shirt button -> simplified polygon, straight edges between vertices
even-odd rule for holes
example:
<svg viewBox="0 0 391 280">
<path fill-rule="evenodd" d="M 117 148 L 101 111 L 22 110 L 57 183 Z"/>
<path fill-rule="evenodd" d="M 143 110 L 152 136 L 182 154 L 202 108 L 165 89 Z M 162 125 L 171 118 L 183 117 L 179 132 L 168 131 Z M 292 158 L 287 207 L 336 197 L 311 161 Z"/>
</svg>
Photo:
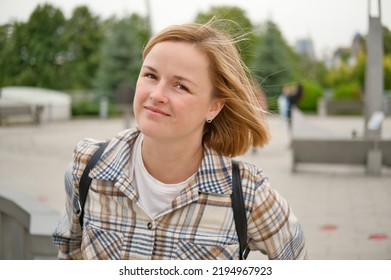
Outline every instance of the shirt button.
<svg viewBox="0 0 391 280">
<path fill-rule="evenodd" d="M 153 226 L 151 222 L 150 221 L 147 225 L 147 228 L 150 230 L 152 230 Z"/>
</svg>

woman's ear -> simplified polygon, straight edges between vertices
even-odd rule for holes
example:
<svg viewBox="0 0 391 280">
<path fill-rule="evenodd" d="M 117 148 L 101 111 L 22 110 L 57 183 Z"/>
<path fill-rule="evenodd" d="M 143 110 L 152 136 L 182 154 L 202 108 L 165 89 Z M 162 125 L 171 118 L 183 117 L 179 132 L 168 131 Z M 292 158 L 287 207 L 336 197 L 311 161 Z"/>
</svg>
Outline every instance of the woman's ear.
<svg viewBox="0 0 391 280">
<path fill-rule="evenodd" d="M 224 102 L 220 99 L 214 99 L 210 107 L 208 115 L 208 119 L 211 120 L 215 118 L 217 116 L 224 106 Z"/>
</svg>

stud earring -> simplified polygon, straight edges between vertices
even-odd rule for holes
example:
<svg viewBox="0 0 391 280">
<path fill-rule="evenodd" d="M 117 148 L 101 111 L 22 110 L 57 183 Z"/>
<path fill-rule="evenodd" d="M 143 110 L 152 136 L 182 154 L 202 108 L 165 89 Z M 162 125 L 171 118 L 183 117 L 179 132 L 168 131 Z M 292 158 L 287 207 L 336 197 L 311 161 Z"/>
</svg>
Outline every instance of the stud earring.
<svg viewBox="0 0 391 280">
<path fill-rule="evenodd" d="M 213 120 L 214 119 L 210 119 L 206 120 L 207 123 L 211 123 Z"/>
</svg>

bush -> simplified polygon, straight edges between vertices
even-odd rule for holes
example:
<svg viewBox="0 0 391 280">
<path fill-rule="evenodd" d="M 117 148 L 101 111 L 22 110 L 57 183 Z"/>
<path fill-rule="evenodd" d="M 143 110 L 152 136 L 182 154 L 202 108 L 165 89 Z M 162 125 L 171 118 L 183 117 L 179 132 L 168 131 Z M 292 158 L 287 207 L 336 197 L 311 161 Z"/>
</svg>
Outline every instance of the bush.
<svg viewBox="0 0 391 280">
<path fill-rule="evenodd" d="M 79 101 L 79 102 L 72 104 L 72 116 L 99 116 L 100 112 L 100 106 L 99 102 L 83 101 Z M 111 116 L 115 116 L 119 114 L 115 108 L 114 104 L 109 103 L 108 111 L 108 115 Z"/>
<path fill-rule="evenodd" d="M 334 88 L 333 94 L 332 97 L 333 100 L 361 100 L 362 98 L 362 93 L 361 88 L 358 82 L 353 82 L 349 83 L 345 83 L 338 86 Z"/>
<path fill-rule="evenodd" d="M 98 116 L 99 114 L 99 105 L 97 102 L 81 101 L 75 104 L 72 104 L 72 116 Z"/>
<path fill-rule="evenodd" d="M 302 111 L 311 112 L 316 112 L 317 108 L 318 99 L 322 97 L 323 95 L 323 91 L 322 87 L 318 84 L 314 82 L 310 81 L 304 81 L 302 82 L 303 86 L 303 95 L 299 103 L 299 107 Z"/>
</svg>

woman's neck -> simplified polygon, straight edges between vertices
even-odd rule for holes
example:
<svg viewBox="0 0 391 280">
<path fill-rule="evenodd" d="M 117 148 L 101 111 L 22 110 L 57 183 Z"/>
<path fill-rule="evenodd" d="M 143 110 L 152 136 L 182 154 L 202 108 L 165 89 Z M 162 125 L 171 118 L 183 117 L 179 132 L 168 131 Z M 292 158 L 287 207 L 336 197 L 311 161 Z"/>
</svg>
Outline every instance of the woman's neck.
<svg viewBox="0 0 391 280">
<path fill-rule="evenodd" d="M 182 182 L 186 180 L 198 170 L 203 157 L 203 147 L 201 143 L 191 143 L 183 141 L 180 144 L 172 142 L 163 142 L 154 140 L 144 136 L 142 147 L 142 156 L 145 168 L 147 169 L 151 176 L 160 181 L 167 184 L 173 184 Z"/>
</svg>

